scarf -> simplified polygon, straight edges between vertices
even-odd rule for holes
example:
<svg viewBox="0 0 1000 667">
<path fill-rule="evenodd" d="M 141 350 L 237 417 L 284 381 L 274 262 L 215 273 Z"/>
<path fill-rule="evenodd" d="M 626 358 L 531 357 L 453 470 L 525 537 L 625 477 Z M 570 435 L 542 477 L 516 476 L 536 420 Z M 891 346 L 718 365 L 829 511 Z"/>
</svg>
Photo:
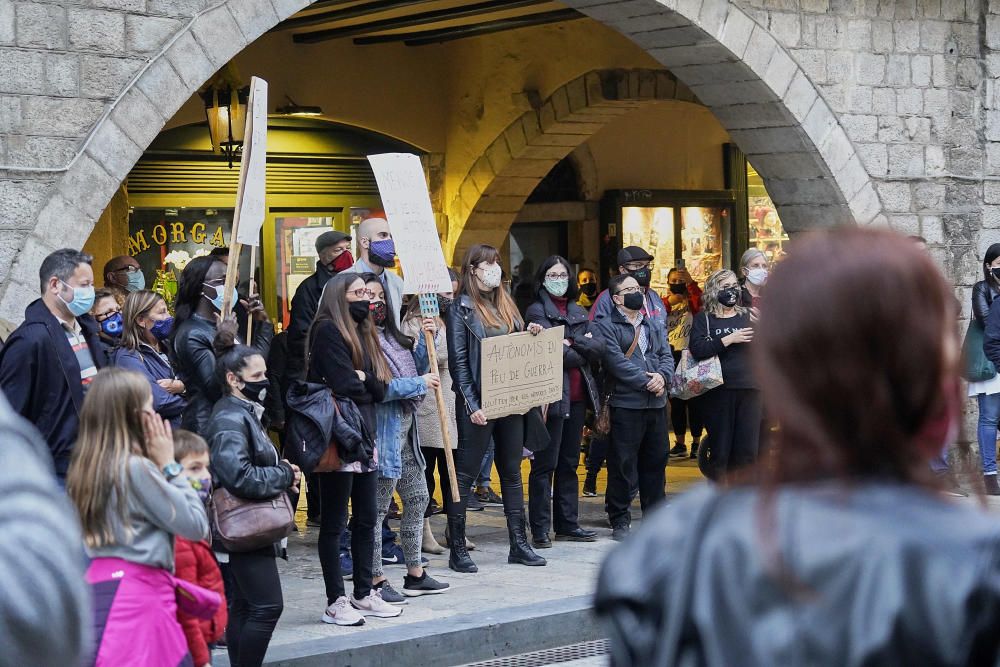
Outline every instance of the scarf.
<svg viewBox="0 0 1000 667">
<path fill-rule="evenodd" d="M 394 378 L 414 377 L 418 376 L 412 351 L 405 348 L 393 337 L 383 330 L 379 337 L 380 344 Z M 414 399 L 405 399 L 401 401 L 405 412 L 410 413 L 414 412 L 417 406 L 421 401 L 423 397 Z"/>
</svg>

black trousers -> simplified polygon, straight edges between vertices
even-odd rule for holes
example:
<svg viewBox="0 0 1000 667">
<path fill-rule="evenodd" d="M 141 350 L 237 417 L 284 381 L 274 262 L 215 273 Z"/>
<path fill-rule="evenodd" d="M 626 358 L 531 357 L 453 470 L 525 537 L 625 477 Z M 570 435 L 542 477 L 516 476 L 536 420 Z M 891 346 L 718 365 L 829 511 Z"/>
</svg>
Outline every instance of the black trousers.
<svg viewBox="0 0 1000 667">
<path fill-rule="evenodd" d="M 665 410 L 661 408 L 653 409 L 630 409 L 613 407 L 611 414 L 610 445 L 608 453 L 608 481 L 605 504 L 612 528 L 630 524 L 630 513 L 632 480 L 637 480 L 641 507 L 644 514 L 665 498 L 665 467 L 667 463 L 669 444 Z"/>
<path fill-rule="evenodd" d="M 459 400 L 457 407 L 457 421 L 459 440 L 458 448 L 455 452 L 456 473 L 461 499 L 460 504 L 450 503 L 448 510 L 449 516 L 461 516 L 465 514 L 469 495 L 473 482 L 479 474 L 485 453 L 492 437 L 495 444 L 494 462 L 500 479 L 501 492 L 505 514 L 518 513 L 524 510 L 523 491 L 520 467 L 525 439 L 524 416 L 514 415 L 488 421 L 485 426 L 478 426 L 472 423 L 465 409 L 464 401 Z"/>
<path fill-rule="evenodd" d="M 683 443 L 686 437 L 686 433 L 689 427 L 693 439 L 697 440 L 701 438 L 703 429 L 703 421 L 699 409 L 698 397 L 686 400 L 675 398 L 670 398 L 670 414 L 673 431 L 679 443 Z"/>
<path fill-rule="evenodd" d="M 348 501 L 351 503 L 353 526 L 351 533 L 351 552 L 353 563 L 353 597 L 360 600 L 371 592 L 375 525 L 377 520 L 376 499 L 377 472 L 361 473 L 331 472 L 318 474 L 322 509 L 318 542 L 319 555 L 329 604 L 346 594 L 340 566 L 340 539 L 348 520 Z"/>
<path fill-rule="evenodd" d="M 588 472 L 596 476 L 607 459 L 607 453 L 609 444 L 609 440 L 607 436 L 600 436 L 595 433 L 591 437 L 590 444 L 585 462 L 585 466 Z"/>
<path fill-rule="evenodd" d="M 567 533 L 578 528 L 579 483 L 577 469 L 579 465 L 582 431 L 586 413 L 586 402 L 580 401 L 572 403 L 568 419 L 549 413 L 547 422 L 550 444 L 544 449 L 534 454 L 529 475 L 529 520 L 533 536 L 539 538 L 545 536 L 552 527 L 556 533 Z"/>
<path fill-rule="evenodd" d="M 230 554 L 228 569 L 231 575 L 233 585 L 226 636 L 230 664 L 236 667 L 258 667 L 262 664 L 274 629 L 283 610 L 283 597 L 276 563 L 274 555 L 251 552 Z"/>
<path fill-rule="evenodd" d="M 420 447 L 426 461 L 425 476 L 429 496 L 433 497 L 436 487 L 434 472 L 436 467 L 440 479 L 443 502 L 442 506 L 447 513 L 452 500 L 450 485 L 450 477 L 447 466 L 444 448 L 430 447 Z"/>
<path fill-rule="evenodd" d="M 704 393 L 699 399 L 707 433 L 705 444 L 709 447 L 709 462 L 710 477 L 718 481 L 728 473 L 756 462 L 762 423 L 762 399 L 759 391 L 752 389 L 727 389 L 724 385 Z"/>
</svg>

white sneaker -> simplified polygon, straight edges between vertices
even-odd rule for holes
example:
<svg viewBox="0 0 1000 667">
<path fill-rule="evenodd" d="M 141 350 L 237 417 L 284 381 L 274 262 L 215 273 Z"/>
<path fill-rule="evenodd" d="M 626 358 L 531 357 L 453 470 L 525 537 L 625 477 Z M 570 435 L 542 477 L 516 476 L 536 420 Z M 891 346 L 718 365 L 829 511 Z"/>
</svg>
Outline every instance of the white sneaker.
<svg viewBox="0 0 1000 667">
<path fill-rule="evenodd" d="M 359 626 L 365 623 L 364 617 L 354 609 L 348 600 L 348 596 L 342 596 L 336 599 L 334 603 L 328 606 L 324 612 L 322 619 L 324 623 L 342 626 Z"/>
<path fill-rule="evenodd" d="M 373 589 L 368 596 L 360 600 L 355 599 L 352 597 L 350 601 L 351 606 L 359 612 L 363 616 L 372 616 L 380 618 L 391 618 L 396 617 L 402 614 L 403 610 L 402 608 L 391 605 L 383 600 L 377 591 Z"/>
</svg>

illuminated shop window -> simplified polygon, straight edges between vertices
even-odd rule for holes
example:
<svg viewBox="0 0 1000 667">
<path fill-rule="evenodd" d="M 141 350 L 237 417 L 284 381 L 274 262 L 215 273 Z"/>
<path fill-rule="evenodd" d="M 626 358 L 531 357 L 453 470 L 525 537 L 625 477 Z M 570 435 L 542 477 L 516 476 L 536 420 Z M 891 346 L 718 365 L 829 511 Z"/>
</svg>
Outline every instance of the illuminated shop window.
<svg viewBox="0 0 1000 667">
<path fill-rule="evenodd" d="M 756 247 L 763 251 L 771 263 L 778 261 L 786 254 L 789 238 L 782 225 L 774 205 L 765 188 L 763 180 L 751 165 L 747 163 L 748 208 L 749 212 L 749 242 L 752 247 Z"/>
</svg>

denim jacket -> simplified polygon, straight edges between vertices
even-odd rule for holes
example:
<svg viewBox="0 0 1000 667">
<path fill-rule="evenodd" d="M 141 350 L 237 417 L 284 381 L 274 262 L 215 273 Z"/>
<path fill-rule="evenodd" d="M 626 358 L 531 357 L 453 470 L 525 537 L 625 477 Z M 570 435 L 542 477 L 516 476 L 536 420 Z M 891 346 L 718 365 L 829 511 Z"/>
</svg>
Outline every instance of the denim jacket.
<svg viewBox="0 0 1000 667">
<path fill-rule="evenodd" d="M 402 451 L 403 441 L 398 435 L 404 415 L 404 400 L 425 397 L 428 389 L 424 380 L 420 376 L 393 378 L 388 384 L 384 400 L 375 404 L 376 412 L 379 476 L 383 478 L 398 479 L 402 477 Z M 429 373 L 429 359 L 422 334 L 417 339 L 413 352 L 415 362 L 418 373 Z M 419 446 L 419 439 L 416 428 L 417 413 L 413 412 L 414 427 L 411 431 L 414 441 L 414 453 L 421 470 L 426 464 Z"/>
</svg>

